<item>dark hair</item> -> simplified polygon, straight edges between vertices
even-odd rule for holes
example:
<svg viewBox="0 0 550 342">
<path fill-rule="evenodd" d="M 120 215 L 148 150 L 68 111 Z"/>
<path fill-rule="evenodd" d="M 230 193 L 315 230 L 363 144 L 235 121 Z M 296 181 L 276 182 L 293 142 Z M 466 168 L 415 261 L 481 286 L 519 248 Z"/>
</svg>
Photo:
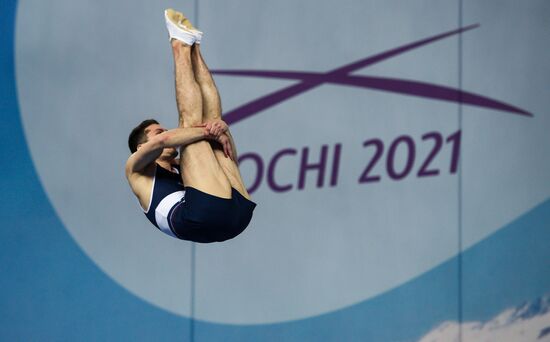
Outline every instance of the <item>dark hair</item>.
<svg viewBox="0 0 550 342">
<path fill-rule="evenodd" d="M 147 127 L 153 124 L 159 124 L 159 122 L 153 119 L 148 119 L 143 121 L 136 127 L 132 130 L 129 136 L 128 141 L 128 145 L 131 153 L 137 152 L 137 146 L 147 141 L 147 137 L 145 131 Z"/>
</svg>

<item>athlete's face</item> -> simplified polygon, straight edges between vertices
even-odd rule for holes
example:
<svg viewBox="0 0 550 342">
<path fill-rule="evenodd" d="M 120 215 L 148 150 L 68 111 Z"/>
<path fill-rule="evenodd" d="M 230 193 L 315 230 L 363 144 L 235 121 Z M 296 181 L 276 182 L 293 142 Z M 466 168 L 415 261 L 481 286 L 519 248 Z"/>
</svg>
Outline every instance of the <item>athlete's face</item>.
<svg viewBox="0 0 550 342">
<path fill-rule="evenodd" d="M 145 133 L 148 139 L 148 140 L 155 136 L 167 131 L 168 130 L 164 128 L 159 124 L 152 124 L 145 129 Z M 168 148 L 165 148 L 162 153 L 161 157 L 168 158 L 175 158 L 177 155 L 177 149 L 172 147 Z"/>
</svg>

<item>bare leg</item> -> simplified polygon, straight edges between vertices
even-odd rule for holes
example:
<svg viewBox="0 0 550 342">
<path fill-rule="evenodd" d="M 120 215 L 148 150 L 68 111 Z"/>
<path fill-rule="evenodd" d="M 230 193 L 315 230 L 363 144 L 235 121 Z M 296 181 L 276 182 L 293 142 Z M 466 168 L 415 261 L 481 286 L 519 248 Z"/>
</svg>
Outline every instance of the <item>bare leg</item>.
<svg viewBox="0 0 550 342">
<path fill-rule="evenodd" d="M 210 73 L 202 57 L 199 44 L 195 44 L 192 48 L 191 57 L 193 68 L 195 78 L 200 88 L 202 94 L 203 108 L 203 121 L 207 121 L 221 118 L 221 102 L 218 90 Z M 238 166 L 234 161 L 224 155 L 223 150 L 214 143 L 212 143 L 212 148 L 218 162 L 230 183 L 232 187 L 236 189 L 240 194 L 249 199 L 251 199 L 242 180 Z M 233 148 L 235 159 L 237 155 L 234 141 L 229 134 Z"/>
<path fill-rule="evenodd" d="M 200 141 L 196 143 L 188 145 L 180 150 L 180 164 L 182 179 L 185 186 L 190 186 L 199 190 L 218 197 L 225 198 L 231 198 L 231 186 L 223 170 L 218 162 L 209 142 L 205 141 Z M 203 105 L 201 91 L 195 79 L 191 62 L 191 47 L 176 40 L 172 40 L 172 45 L 175 67 L 175 78 L 176 98 L 179 115 L 179 127 L 189 127 L 202 123 L 202 117 Z"/>
</svg>

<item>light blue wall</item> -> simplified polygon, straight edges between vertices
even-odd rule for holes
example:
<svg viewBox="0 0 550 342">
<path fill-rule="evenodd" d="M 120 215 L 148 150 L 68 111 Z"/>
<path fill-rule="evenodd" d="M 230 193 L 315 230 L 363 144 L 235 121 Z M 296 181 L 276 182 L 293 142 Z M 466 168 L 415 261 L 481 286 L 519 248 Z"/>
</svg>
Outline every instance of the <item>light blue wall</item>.
<svg viewBox="0 0 550 342">
<path fill-rule="evenodd" d="M 315 1 L 225 2 L 198 0 L 191 4 L 175 1 L 147 2 L 3 0 L 0 4 L 0 110 L 3 114 L 1 154 L 0 261 L 1 270 L 0 341 L 54 340 L 335 341 L 416 341 L 426 336 L 437 341 L 522 340 L 518 332 L 527 329 L 523 340 L 548 339 L 550 296 L 550 159 L 548 154 L 550 121 L 549 4 L 545 1 Z M 128 131 L 141 120 L 153 115 L 171 127 L 176 121 L 171 58 L 161 12 L 168 6 L 184 10 L 205 33 L 202 51 L 215 76 L 242 160 L 243 177 L 248 185 L 260 180 L 252 196 L 259 205 L 249 229 L 232 241 L 210 245 L 193 244 L 167 237 L 148 224 L 127 187 L 122 168 L 128 155 L 125 144 Z M 300 186 L 301 157 L 312 165 L 321 158 L 322 146 L 327 146 L 324 184 L 316 184 L 317 171 L 306 171 Z M 383 152 L 368 175 L 381 177 L 376 181 L 359 181 L 374 155 L 373 139 L 384 144 Z M 434 150 L 438 134 L 444 140 L 422 175 L 423 164 Z M 265 104 L 283 90 L 288 91 L 270 106 Z M 254 162 L 251 154 L 263 161 L 263 173 Z M 399 177 L 409 157 L 411 171 Z M 448 139 L 460 131 L 460 144 Z M 290 151 L 277 161 L 273 157 L 283 150 Z M 461 161 L 453 171 L 453 157 Z"/>
</svg>

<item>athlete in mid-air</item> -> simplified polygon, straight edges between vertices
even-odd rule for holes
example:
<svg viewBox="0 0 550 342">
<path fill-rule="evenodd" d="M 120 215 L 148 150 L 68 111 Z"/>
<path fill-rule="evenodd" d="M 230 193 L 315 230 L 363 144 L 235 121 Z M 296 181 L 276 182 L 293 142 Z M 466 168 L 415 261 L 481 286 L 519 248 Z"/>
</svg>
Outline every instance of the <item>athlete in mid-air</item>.
<svg viewBox="0 0 550 342">
<path fill-rule="evenodd" d="M 252 201 L 242 181 L 236 161 L 237 155 L 234 141 L 225 122 L 221 120 L 221 103 L 218 91 L 200 52 L 200 43 L 203 34 L 195 28 L 182 13 L 169 9 L 164 12 L 174 58 L 176 98 L 180 127 L 166 131 L 156 120 L 145 120 L 132 131 L 129 137 L 129 147 L 132 153 L 126 164 L 125 172 L 130 186 L 137 197 L 148 219 L 159 229 L 169 235 L 180 239 L 206 243 L 228 240 L 240 234 L 249 224 L 256 204 Z"/>
</svg>

